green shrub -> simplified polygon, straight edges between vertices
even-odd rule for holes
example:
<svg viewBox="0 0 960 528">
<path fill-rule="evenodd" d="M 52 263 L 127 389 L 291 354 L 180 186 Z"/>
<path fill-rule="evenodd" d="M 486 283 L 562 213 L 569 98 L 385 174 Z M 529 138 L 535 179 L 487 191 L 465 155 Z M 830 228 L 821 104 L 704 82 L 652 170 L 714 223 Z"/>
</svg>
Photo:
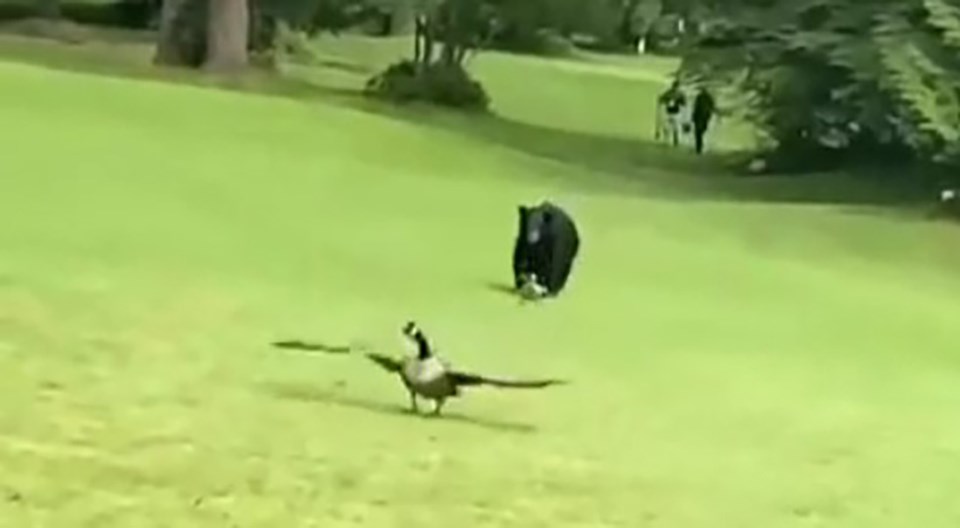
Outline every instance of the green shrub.
<svg viewBox="0 0 960 528">
<path fill-rule="evenodd" d="M 421 77 L 422 88 L 426 100 L 432 102 L 446 106 L 469 109 L 485 110 L 489 104 L 489 98 L 480 83 L 470 77 L 469 73 L 460 65 L 434 64 L 425 69 Z"/>
<path fill-rule="evenodd" d="M 35 6 L 25 3 L 10 3 L 0 2 L 0 22 L 14 21 L 29 18 L 37 15 L 37 10 Z"/>
<path fill-rule="evenodd" d="M 538 32 L 539 42 L 539 53 L 544 56 L 553 57 L 566 57 L 574 54 L 575 46 L 571 39 L 565 37 L 555 30 L 546 29 Z"/>
<path fill-rule="evenodd" d="M 419 91 L 419 81 L 417 71 L 417 64 L 411 60 L 404 60 L 386 67 L 387 69 L 371 78 L 366 85 L 366 94 L 397 102 L 409 102 L 420 98 Z"/>
<path fill-rule="evenodd" d="M 484 111 L 489 107 L 489 97 L 480 83 L 471 78 L 468 72 L 461 66 L 457 64 L 434 63 L 424 66 L 409 59 L 391 65 L 385 70 L 368 81 L 365 91 L 368 95 L 399 103 L 418 101 L 428 102 L 444 106 L 467 110 Z"/>
</svg>

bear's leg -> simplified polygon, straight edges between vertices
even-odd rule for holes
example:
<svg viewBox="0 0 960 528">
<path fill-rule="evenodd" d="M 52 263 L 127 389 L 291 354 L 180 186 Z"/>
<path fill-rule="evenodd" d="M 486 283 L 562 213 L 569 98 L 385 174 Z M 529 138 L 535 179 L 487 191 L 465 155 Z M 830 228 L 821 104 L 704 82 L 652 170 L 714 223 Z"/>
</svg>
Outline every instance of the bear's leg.
<svg viewBox="0 0 960 528">
<path fill-rule="evenodd" d="M 530 248 L 527 274 L 533 274 L 537 283 L 547 290 L 552 270 L 552 261 L 550 249 L 546 242 L 542 240 L 537 244 Z"/>
<path fill-rule="evenodd" d="M 512 265 L 515 289 L 520 289 L 523 284 L 525 276 L 530 270 L 530 261 L 529 250 L 526 246 L 526 242 L 518 238 L 514 248 Z"/>
<path fill-rule="evenodd" d="M 574 240 L 569 247 L 556 247 L 552 253 L 552 258 L 550 264 L 549 274 L 546 279 L 546 286 L 551 296 L 559 294 L 565 287 L 572 269 L 573 263 L 578 250 L 578 243 Z"/>
<path fill-rule="evenodd" d="M 571 270 L 571 264 L 569 260 L 565 258 L 561 258 L 552 264 L 551 275 L 549 276 L 548 283 L 546 286 L 548 291 L 551 296 L 555 296 L 561 292 L 565 286 Z"/>
</svg>

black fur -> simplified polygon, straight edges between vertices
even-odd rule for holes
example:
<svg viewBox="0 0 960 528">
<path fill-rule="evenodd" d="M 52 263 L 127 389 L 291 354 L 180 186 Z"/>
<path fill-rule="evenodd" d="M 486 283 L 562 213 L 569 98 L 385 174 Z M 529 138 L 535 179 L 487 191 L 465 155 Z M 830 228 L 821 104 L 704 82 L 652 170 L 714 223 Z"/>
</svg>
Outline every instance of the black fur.
<svg viewBox="0 0 960 528">
<path fill-rule="evenodd" d="M 579 233 L 572 218 L 562 209 L 548 200 L 536 206 L 518 206 L 519 224 L 513 255 L 514 286 L 519 289 L 523 285 L 525 275 L 531 273 L 536 275 L 538 283 L 546 289 L 548 295 L 555 296 L 563 290 L 567 282 L 580 246 Z"/>
</svg>

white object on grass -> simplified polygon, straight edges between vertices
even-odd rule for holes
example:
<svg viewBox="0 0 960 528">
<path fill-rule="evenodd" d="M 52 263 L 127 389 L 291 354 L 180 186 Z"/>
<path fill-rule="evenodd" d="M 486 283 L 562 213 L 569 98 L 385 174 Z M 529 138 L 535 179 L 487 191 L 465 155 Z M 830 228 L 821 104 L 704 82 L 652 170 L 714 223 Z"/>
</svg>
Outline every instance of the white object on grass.
<svg viewBox="0 0 960 528">
<path fill-rule="evenodd" d="M 767 167 L 766 161 L 760 158 L 756 158 L 751 161 L 748 166 L 748 169 L 751 173 L 758 174 L 766 171 Z"/>
<path fill-rule="evenodd" d="M 542 298 L 547 292 L 546 288 L 538 283 L 535 274 L 529 274 L 524 277 L 520 290 L 520 294 L 525 298 L 530 299 Z"/>
<path fill-rule="evenodd" d="M 951 201 L 956 199 L 957 195 L 957 190 L 950 188 L 941 190 L 940 196 L 941 202 L 946 202 Z"/>
</svg>

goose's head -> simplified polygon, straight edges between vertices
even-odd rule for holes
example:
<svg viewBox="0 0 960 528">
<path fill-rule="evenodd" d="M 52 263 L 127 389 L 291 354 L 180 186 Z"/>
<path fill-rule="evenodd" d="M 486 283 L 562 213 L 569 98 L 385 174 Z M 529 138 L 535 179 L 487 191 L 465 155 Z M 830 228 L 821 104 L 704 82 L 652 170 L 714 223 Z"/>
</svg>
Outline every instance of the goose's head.
<svg viewBox="0 0 960 528">
<path fill-rule="evenodd" d="M 432 356 L 432 351 L 424 334 L 417 324 L 413 321 L 409 321 L 402 327 L 402 333 L 417 344 L 418 348 L 418 359 L 426 359 Z"/>
<path fill-rule="evenodd" d="M 413 321 L 409 321 L 403 326 L 402 331 L 405 336 L 409 338 L 414 339 L 416 335 L 420 334 L 421 332 L 417 324 Z"/>
</svg>

